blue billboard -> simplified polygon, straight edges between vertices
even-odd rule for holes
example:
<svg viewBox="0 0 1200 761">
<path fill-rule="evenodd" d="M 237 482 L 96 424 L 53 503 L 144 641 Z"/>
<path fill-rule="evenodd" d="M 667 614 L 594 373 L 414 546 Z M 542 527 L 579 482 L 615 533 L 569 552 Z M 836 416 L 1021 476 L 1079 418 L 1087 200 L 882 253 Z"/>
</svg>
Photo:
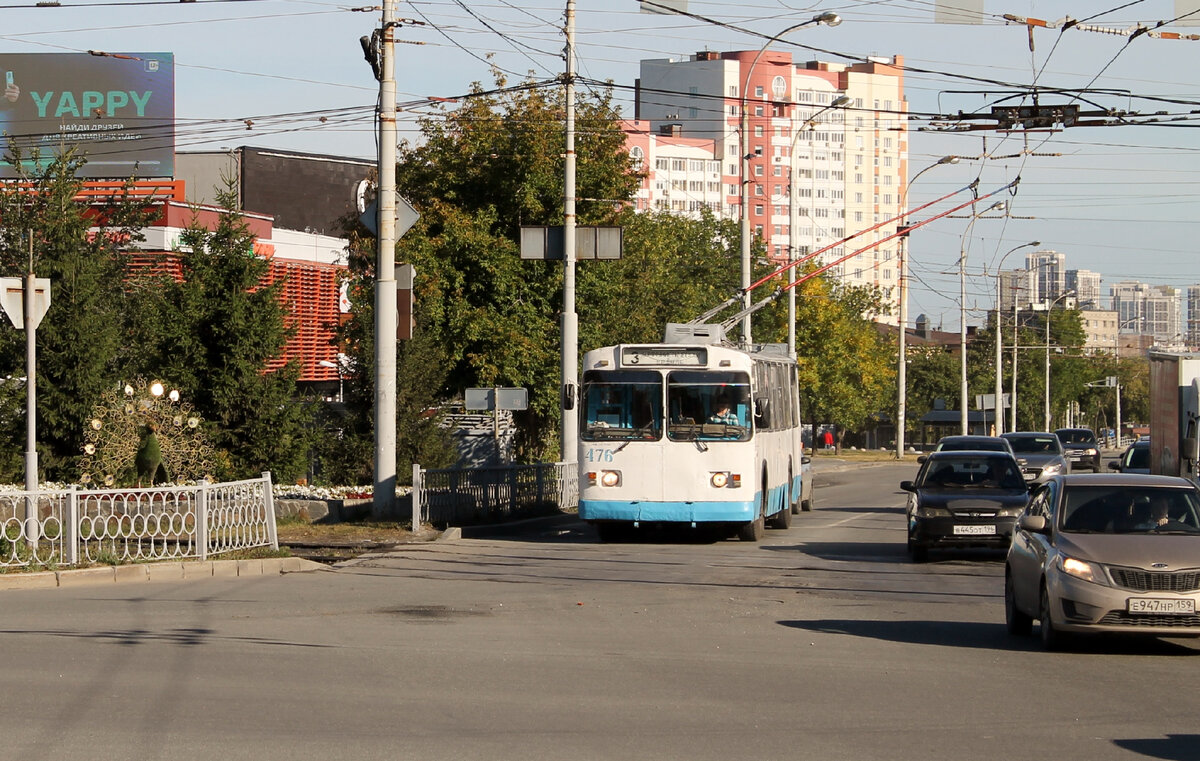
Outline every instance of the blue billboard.
<svg viewBox="0 0 1200 761">
<path fill-rule="evenodd" d="M 15 146 L 22 158 L 21 168 L 7 162 L 0 164 L 0 178 L 15 178 L 35 169 L 34 154 L 40 155 L 42 164 L 70 147 L 88 159 L 79 176 L 89 178 L 171 178 L 174 172 L 174 62 L 172 53 L 0 54 L 0 69 L 4 77 L 0 101 L 0 131 L 6 157 Z"/>
</svg>

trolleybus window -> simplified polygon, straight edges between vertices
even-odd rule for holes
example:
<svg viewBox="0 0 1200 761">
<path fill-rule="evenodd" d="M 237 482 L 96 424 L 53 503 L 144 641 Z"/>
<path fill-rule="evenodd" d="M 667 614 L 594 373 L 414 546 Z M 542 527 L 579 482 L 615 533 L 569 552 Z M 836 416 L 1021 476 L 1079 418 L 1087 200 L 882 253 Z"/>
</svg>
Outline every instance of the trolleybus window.
<svg viewBox="0 0 1200 761">
<path fill-rule="evenodd" d="M 751 437 L 750 416 L 750 387 L 748 374 L 737 372 L 675 371 L 668 374 L 667 389 L 669 417 L 668 438 L 672 440 L 726 440 L 745 441 Z"/>
<path fill-rule="evenodd" d="M 582 393 L 583 424 L 580 438 L 587 441 L 658 440 L 662 432 L 662 375 L 655 371 L 589 371 L 584 374 Z"/>
</svg>

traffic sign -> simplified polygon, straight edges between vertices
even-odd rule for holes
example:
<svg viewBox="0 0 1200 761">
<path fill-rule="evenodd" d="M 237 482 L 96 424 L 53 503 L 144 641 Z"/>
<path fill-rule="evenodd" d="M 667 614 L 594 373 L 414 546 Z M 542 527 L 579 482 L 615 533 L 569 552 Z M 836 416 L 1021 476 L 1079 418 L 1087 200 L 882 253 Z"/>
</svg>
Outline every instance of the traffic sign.
<svg viewBox="0 0 1200 761">
<path fill-rule="evenodd" d="M 397 196 L 395 239 L 399 239 L 414 225 L 419 218 L 419 214 L 403 197 Z M 377 196 L 367 206 L 360 216 L 359 220 L 374 236 L 378 237 L 378 223 L 379 207 Z"/>
<path fill-rule="evenodd" d="M 15 277 L 0 278 L 0 305 L 18 330 L 24 330 L 24 302 L 25 278 Z M 32 316 L 32 327 L 35 331 L 46 313 L 50 304 L 51 283 L 49 278 L 34 278 L 34 290 Z"/>
</svg>

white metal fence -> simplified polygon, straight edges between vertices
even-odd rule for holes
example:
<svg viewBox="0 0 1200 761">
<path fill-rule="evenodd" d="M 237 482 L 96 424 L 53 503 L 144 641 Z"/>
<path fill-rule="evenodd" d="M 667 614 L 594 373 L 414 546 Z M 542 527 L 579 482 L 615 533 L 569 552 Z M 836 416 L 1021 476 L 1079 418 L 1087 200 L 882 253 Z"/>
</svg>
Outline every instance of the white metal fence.
<svg viewBox="0 0 1200 761">
<path fill-rule="evenodd" d="M 460 526 L 500 522 L 544 515 L 578 508 L 578 486 L 577 463 L 559 463 L 468 468 L 424 469 L 418 463 L 413 466 L 412 504 L 414 525 L 421 523 Z"/>
<path fill-rule="evenodd" d="M 266 546 L 278 549 L 270 473 L 263 473 L 261 478 L 235 482 L 135 489 L 82 490 L 72 487 L 62 490 L 0 492 L 0 567 L 74 565 L 100 562 L 117 563 L 171 559 L 205 559 L 212 554 Z"/>
</svg>

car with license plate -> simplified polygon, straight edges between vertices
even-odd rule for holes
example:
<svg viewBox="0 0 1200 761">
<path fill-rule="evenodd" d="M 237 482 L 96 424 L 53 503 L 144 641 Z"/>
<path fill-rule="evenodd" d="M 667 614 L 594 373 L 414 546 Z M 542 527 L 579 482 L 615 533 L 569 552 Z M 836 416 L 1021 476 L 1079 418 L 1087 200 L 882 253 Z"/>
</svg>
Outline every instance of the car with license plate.
<svg viewBox="0 0 1200 761">
<path fill-rule="evenodd" d="M 1015 635 L 1029 635 L 1036 619 L 1045 649 L 1060 649 L 1072 635 L 1082 633 L 1119 633 L 1167 637 L 1200 636 L 1200 487 L 1184 478 L 1121 473 L 1055 476 L 1034 490 L 1014 532 L 1005 563 L 1005 618 L 1008 631 Z"/>
<path fill-rule="evenodd" d="M 1060 440 L 1065 453 L 1070 463 L 1072 472 L 1087 469 L 1093 472 L 1101 472 L 1101 459 L 1100 446 L 1094 432 L 1088 428 L 1061 428 L 1054 431 Z"/>
<path fill-rule="evenodd" d="M 1002 451 L 945 451 L 930 453 L 922 464 L 914 481 L 901 481 L 900 488 L 909 493 L 906 508 L 908 552 L 914 562 L 926 562 L 930 549 L 979 547 L 1003 549 L 1007 546 L 1018 515 L 1022 514 L 1028 495 L 1028 488 L 1013 455 Z"/>
<path fill-rule="evenodd" d="M 1150 443 L 1148 439 L 1143 439 L 1134 442 L 1127 447 L 1115 461 L 1109 462 L 1109 468 L 1123 473 L 1144 474 L 1150 474 Z"/>
<path fill-rule="evenodd" d="M 1070 464 L 1058 438 L 1053 432 L 1013 432 L 1000 434 L 1011 446 L 1025 479 L 1033 483 L 1042 483 L 1054 475 L 1070 473 Z"/>
</svg>

